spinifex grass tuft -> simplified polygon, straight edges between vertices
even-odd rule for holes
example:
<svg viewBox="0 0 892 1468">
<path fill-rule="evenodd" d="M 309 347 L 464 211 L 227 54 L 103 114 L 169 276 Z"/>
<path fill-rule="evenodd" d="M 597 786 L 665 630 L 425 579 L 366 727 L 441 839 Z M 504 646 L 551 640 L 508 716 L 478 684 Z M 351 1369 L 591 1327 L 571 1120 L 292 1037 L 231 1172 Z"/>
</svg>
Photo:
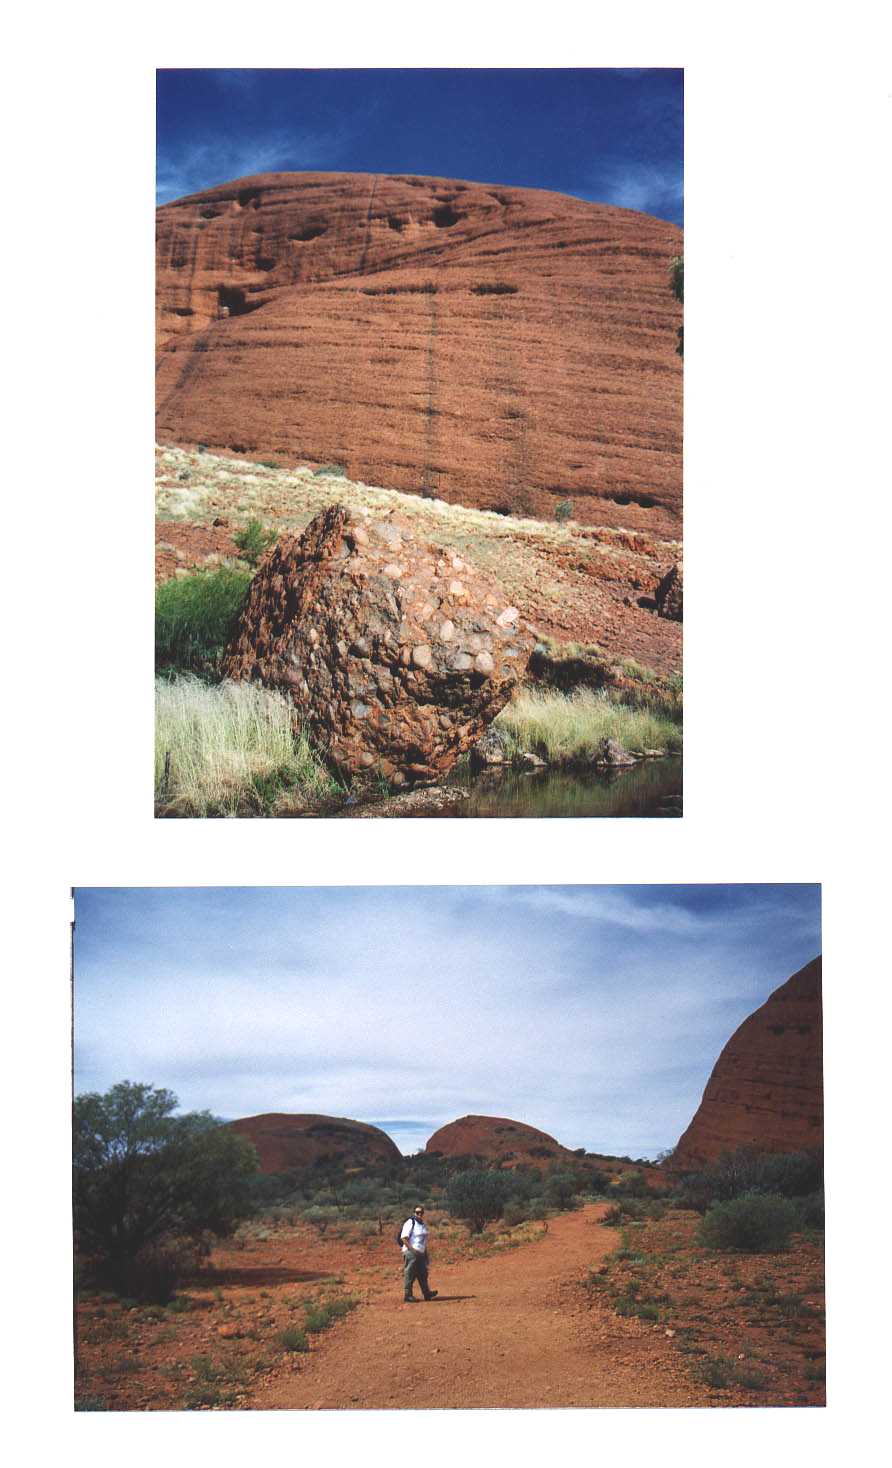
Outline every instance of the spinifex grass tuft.
<svg viewBox="0 0 892 1468">
<path fill-rule="evenodd" d="M 156 679 L 155 799 L 167 809 L 186 816 L 230 816 L 261 813 L 271 808 L 282 789 L 295 789 L 303 797 L 321 797 L 337 788 L 305 737 L 293 733 L 291 706 L 284 697 L 251 684 L 226 682 L 213 688 L 192 677 L 184 676 L 171 681 Z"/>
<path fill-rule="evenodd" d="M 615 740 L 627 750 L 657 749 L 675 751 L 681 748 L 682 737 L 679 725 L 668 718 L 613 702 L 605 691 L 580 689 L 568 696 L 552 692 L 524 691 L 499 714 L 496 725 L 508 739 L 512 749 L 536 753 L 552 762 L 584 760 L 594 757 L 601 740 L 607 738 Z"/>
</svg>

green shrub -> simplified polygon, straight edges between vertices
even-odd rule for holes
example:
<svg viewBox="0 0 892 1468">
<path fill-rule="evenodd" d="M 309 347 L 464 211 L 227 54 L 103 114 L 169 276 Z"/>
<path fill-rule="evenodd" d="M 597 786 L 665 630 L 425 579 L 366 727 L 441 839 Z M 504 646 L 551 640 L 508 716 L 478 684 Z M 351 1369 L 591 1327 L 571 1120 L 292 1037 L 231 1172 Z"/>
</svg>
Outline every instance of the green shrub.
<svg viewBox="0 0 892 1468">
<path fill-rule="evenodd" d="M 155 655 L 157 668 L 173 667 L 192 672 L 213 672 L 217 670 L 222 653 L 234 630 L 251 578 L 251 573 L 239 568 L 221 567 L 161 583 L 156 590 L 155 611 Z"/>
<path fill-rule="evenodd" d="M 679 1199 L 683 1205 L 703 1213 L 711 1203 L 726 1200 L 750 1193 L 774 1194 L 789 1197 L 802 1197 L 819 1192 L 823 1185 L 823 1161 L 820 1153 L 805 1151 L 790 1154 L 764 1153 L 752 1148 L 740 1148 L 732 1152 L 725 1152 L 709 1167 L 698 1173 L 685 1175 L 680 1184 Z"/>
<path fill-rule="evenodd" d="M 292 1327 L 284 1330 L 279 1337 L 279 1341 L 283 1349 L 289 1352 L 307 1352 L 310 1348 L 306 1333 L 300 1329 Z"/>
<path fill-rule="evenodd" d="M 344 466 L 339 464 L 326 464 L 318 468 L 313 471 L 313 477 L 346 477 L 346 470 Z"/>
<path fill-rule="evenodd" d="M 470 1170 L 460 1173 L 450 1180 L 445 1202 L 447 1209 L 452 1215 L 461 1219 L 473 1234 L 480 1234 L 487 1223 L 500 1217 L 510 1192 L 511 1177 L 496 1171 L 486 1170 Z"/>
<path fill-rule="evenodd" d="M 233 541 L 242 553 L 243 557 L 251 566 L 255 566 L 265 552 L 275 543 L 277 536 L 275 530 L 266 530 L 258 519 L 251 519 L 244 528 L 233 536 Z"/>
<path fill-rule="evenodd" d="M 706 1360 L 697 1366 L 695 1373 L 697 1379 L 710 1386 L 724 1388 L 732 1383 L 734 1372 L 733 1363 L 725 1358 L 718 1357 Z"/>
<path fill-rule="evenodd" d="M 545 1198 L 555 1208 L 564 1210 L 570 1209 L 573 1205 L 577 1189 L 577 1181 L 574 1173 L 567 1171 L 555 1171 L 549 1177 L 545 1186 Z"/>
<path fill-rule="evenodd" d="M 709 1248 L 755 1253 L 778 1252 L 787 1246 L 791 1234 L 799 1222 L 797 1209 L 794 1203 L 780 1196 L 753 1193 L 715 1204 L 705 1214 L 699 1229 L 699 1239 Z"/>
<path fill-rule="evenodd" d="M 825 1205 L 824 1192 L 821 1190 L 797 1200 L 797 1204 L 801 1226 L 805 1228 L 823 1229 L 825 1225 Z"/>
<path fill-rule="evenodd" d="M 569 499 L 559 501 L 555 507 L 555 518 L 558 523 L 563 524 L 570 520 L 573 514 L 573 502 Z"/>
<path fill-rule="evenodd" d="M 166 1305 L 172 1301 L 178 1286 L 188 1275 L 196 1270 L 199 1264 L 199 1255 L 195 1247 L 183 1242 L 166 1242 L 144 1248 L 132 1259 L 123 1263 L 122 1270 L 122 1281 L 128 1295 L 143 1303 L 148 1302 Z"/>
</svg>

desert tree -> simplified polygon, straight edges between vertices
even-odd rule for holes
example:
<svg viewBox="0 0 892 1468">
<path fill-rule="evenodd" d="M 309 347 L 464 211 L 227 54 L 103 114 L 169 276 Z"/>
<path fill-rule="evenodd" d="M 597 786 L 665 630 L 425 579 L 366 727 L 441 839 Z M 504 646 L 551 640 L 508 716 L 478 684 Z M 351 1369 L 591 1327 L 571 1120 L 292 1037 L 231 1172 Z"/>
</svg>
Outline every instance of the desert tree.
<svg viewBox="0 0 892 1468">
<path fill-rule="evenodd" d="M 227 1236 L 251 1210 L 250 1179 L 259 1166 L 255 1147 L 206 1111 L 177 1114 L 177 1096 L 162 1088 L 123 1080 L 104 1094 L 93 1092 L 76 1097 L 73 1110 L 73 1214 L 78 1249 L 98 1262 L 113 1284 L 122 1285 L 139 1253 L 168 1241 L 201 1238 L 204 1234 Z"/>
</svg>

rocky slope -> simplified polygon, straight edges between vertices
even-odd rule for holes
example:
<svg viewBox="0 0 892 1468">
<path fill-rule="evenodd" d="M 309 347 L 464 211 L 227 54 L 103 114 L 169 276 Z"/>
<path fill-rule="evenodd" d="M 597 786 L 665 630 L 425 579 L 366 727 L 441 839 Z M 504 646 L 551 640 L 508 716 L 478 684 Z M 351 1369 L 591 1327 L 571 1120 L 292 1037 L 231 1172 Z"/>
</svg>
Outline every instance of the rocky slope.
<svg viewBox="0 0 892 1468">
<path fill-rule="evenodd" d="M 255 1145 L 258 1151 L 261 1172 L 276 1173 L 326 1163 L 354 1166 L 378 1165 L 401 1162 L 401 1154 L 393 1141 L 382 1131 L 371 1125 L 349 1119 L 313 1114 L 270 1113 L 231 1121 L 228 1125 Z"/>
<path fill-rule="evenodd" d="M 536 514 L 552 520 L 557 503 L 570 499 L 578 522 L 628 528 L 677 539 L 681 523 L 681 362 L 675 347 L 681 310 L 669 286 L 669 261 L 683 249 L 679 228 L 642 214 L 543 191 L 413 176 L 305 173 L 250 176 L 165 205 L 157 213 L 157 433 L 162 441 L 273 458 L 284 466 L 340 464 L 350 478 L 508 513 Z"/>
<path fill-rule="evenodd" d="M 498 582 L 512 601 L 542 633 L 562 642 L 597 643 L 611 658 L 631 658 L 664 674 L 681 670 L 682 624 L 654 611 L 657 587 L 680 555 L 679 542 L 653 539 L 642 532 L 502 516 L 303 469 L 290 471 L 242 459 L 167 446 L 156 450 L 156 575 L 159 580 L 236 557 L 239 553 L 232 537 L 253 517 L 280 533 L 302 534 L 313 517 L 336 500 L 376 516 L 393 513 L 409 520 L 415 535 L 467 560 Z"/>
<path fill-rule="evenodd" d="M 675 1173 L 692 1171 L 741 1146 L 769 1152 L 792 1152 L 823 1147 L 822 1007 L 821 958 L 817 957 L 790 978 L 738 1028 L 721 1053 L 708 1082 L 700 1106 L 680 1140 L 668 1166 Z"/>
</svg>

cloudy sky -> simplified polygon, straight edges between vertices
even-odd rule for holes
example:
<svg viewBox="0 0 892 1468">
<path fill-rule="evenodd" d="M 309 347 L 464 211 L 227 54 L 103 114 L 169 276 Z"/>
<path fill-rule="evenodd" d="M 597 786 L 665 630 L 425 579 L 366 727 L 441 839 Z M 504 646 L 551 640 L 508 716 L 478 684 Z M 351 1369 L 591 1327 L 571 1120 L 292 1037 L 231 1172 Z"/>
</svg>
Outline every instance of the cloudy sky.
<svg viewBox="0 0 892 1468">
<path fill-rule="evenodd" d="M 78 889 L 75 901 L 75 1090 L 101 1090 L 124 1078 L 173 1089 L 184 1109 L 208 1109 L 227 1119 L 270 1111 L 317 1112 L 371 1122 L 389 1133 L 404 1153 L 414 1152 L 439 1126 L 468 1113 L 506 1116 L 539 1127 L 567 1146 L 644 1158 L 674 1144 L 695 1110 L 714 1062 L 731 1033 L 775 988 L 820 951 L 820 897 L 816 885 L 703 886 Z"/>
<path fill-rule="evenodd" d="M 682 223 L 682 71 L 678 69 L 418 69 L 392 70 L 160 70 L 157 78 L 157 202 L 162 203 L 237 177 L 268 171 L 406 172 L 552 190 L 639 210 Z"/>
</svg>

